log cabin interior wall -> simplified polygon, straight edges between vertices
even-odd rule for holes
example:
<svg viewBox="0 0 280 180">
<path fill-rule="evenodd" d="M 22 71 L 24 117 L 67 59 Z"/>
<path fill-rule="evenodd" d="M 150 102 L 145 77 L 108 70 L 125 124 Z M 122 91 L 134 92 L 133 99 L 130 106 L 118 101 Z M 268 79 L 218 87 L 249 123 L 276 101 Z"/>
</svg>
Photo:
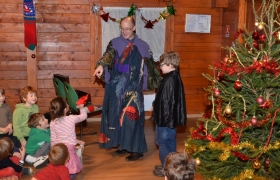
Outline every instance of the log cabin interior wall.
<svg viewBox="0 0 280 180">
<path fill-rule="evenodd" d="M 38 44 L 35 52 L 28 51 L 24 46 L 22 4 L 22 0 L 0 0 L 0 12 L 1 16 L 0 27 L 0 71 L 0 86 L 6 89 L 6 102 L 13 109 L 19 101 L 19 90 L 28 84 L 38 89 L 38 105 L 42 113 L 47 112 L 50 100 L 56 96 L 52 80 L 53 74 L 57 73 L 69 76 L 71 85 L 76 88 L 90 93 L 93 103 L 98 104 L 102 104 L 104 94 L 104 90 L 103 86 L 95 82 L 95 78 L 92 77 L 96 62 L 101 56 L 101 18 L 90 11 L 93 3 L 104 6 L 111 6 L 130 7 L 132 3 L 136 4 L 139 8 L 144 7 L 167 7 L 165 2 L 157 0 L 140 0 L 142 1 L 114 0 L 34 0 L 36 11 L 37 35 Z M 181 58 L 180 69 L 181 75 L 185 89 L 188 114 L 199 114 L 203 112 L 207 106 L 203 88 L 210 83 L 200 74 L 205 73 L 214 73 L 208 69 L 208 66 L 222 57 L 221 46 L 226 44 L 231 41 L 224 38 L 224 26 L 227 22 L 238 24 L 238 2 L 241 0 L 174 0 L 174 6 L 176 10 L 175 15 L 167 19 L 165 51 L 172 50 L 178 52 Z M 185 33 L 184 30 L 186 14 L 206 14 L 211 15 L 211 33 L 207 34 L 195 33 Z M 36 58 L 31 59 L 31 53 L 36 53 Z M 229 31 L 236 31 L 233 24 Z M 31 80 L 35 78 L 36 82 Z"/>
</svg>

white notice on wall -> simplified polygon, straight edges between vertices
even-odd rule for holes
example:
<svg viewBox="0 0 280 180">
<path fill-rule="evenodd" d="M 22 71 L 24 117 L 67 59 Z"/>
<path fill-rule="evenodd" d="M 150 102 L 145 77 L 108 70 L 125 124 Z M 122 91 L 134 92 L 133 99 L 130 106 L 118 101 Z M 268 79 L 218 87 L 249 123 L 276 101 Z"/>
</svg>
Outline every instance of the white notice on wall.
<svg viewBox="0 0 280 180">
<path fill-rule="evenodd" d="M 211 15 L 207 15 L 191 14 L 186 14 L 186 21 L 185 28 L 185 32 L 189 32 L 206 33 L 210 33 L 211 19 Z"/>
</svg>

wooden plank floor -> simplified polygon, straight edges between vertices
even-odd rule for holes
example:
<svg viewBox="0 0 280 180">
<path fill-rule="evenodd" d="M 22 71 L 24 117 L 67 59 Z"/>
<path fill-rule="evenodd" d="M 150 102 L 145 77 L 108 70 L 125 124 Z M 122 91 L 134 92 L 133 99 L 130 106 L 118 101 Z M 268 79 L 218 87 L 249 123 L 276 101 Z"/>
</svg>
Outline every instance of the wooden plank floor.
<svg viewBox="0 0 280 180">
<path fill-rule="evenodd" d="M 158 153 L 158 149 L 155 143 L 155 128 L 151 120 L 145 120 L 145 134 L 148 147 L 148 152 L 144 154 L 144 157 L 138 160 L 133 162 L 129 162 L 125 161 L 125 157 L 129 155 L 115 156 L 113 152 L 117 149 L 112 149 L 108 150 L 99 148 L 98 144 L 94 144 L 86 146 L 83 155 L 83 168 L 82 172 L 77 175 L 75 180 L 141 180 L 150 180 L 165 179 L 163 178 L 154 176 L 152 173 L 154 166 L 160 164 Z M 196 119 L 188 119 L 187 127 L 179 127 L 177 131 L 177 150 L 181 152 L 184 148 L 184 142 L 187 138 L 189 132 L 189 128 L 196 125 L 195 124 Z M 100 122 L 88 122 L 85 129 L 84 133 L 97 131 L 99 133 L 100 126 Z M 98 142 L 98 134 L 96 135 L 89 135 L 83 136 L 83 140 L 87 143 L 94 142 Z M 196 175 L 194 180 L 204 180 L 200 175 Z M 24 176 L 20 179 L 25 180 L 29 180 L 31 176 Z"/>
</svg>

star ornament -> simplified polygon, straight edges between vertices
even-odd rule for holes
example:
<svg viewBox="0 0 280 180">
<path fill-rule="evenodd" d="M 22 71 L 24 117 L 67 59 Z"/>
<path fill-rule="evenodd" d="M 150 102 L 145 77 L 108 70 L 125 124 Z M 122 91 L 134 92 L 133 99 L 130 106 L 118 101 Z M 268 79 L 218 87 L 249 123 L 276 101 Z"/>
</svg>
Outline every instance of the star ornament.
<svg viewBox="0 0 280 180">
<path fill-rule="evenodd" d="M 154 24 L 150 21 L 150 20 L 146 23 L 145 28 L 149 29 L 153 29 Z"/>
<path fill-rule="evenodd" d="M 103 13 L 105 14 L 100 15 L 102 19 L 106 22 L 108 22 L 109 17 L 109 13 Z"/>
</svg>

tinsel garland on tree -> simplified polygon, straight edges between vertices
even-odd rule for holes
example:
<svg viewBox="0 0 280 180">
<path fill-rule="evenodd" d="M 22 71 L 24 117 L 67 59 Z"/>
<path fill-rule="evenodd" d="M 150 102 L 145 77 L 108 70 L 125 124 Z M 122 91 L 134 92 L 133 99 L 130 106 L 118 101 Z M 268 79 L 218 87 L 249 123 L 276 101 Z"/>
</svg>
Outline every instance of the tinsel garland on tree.
<svg viewBox="0 0 280 180">
<path fill-rule="evenodd" d="M 249 32 L 245 29 L 239 30 L 234 34 L 237 39 L 241 35 L 245 41 L 242 43 L 237 40 L 233 47 L 224 47 L 230 53 L 220 61 L 215 63 L 211 68 L 214 72 L 214 76 L 203 74 L 213 84 L 205 88 L 208 100 L 212 108 L 210 112 L 206 112 L 200 119 L 196 128 L 191 128 L 191 135 L 185 143 L 186 150 L 197 160 L 197 172 L 207 179 L 214 180 L 243 180 L 248 179 L 261 180 L 276 179 L 280 177 L 280 165 L 279 161 L 280 153 L 280 58 L 280 17 L 277 11 L 280 6 L 280 2 L 273 0 L 268 1 L 262 0 L 262 5 L 258 11 L 254 10 L 255 5 L 253 0 L 253 9 L 256 21 L 254 32 Z"/>
</svg>

